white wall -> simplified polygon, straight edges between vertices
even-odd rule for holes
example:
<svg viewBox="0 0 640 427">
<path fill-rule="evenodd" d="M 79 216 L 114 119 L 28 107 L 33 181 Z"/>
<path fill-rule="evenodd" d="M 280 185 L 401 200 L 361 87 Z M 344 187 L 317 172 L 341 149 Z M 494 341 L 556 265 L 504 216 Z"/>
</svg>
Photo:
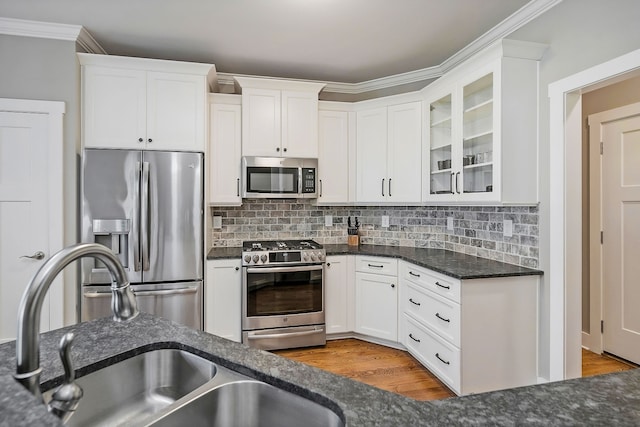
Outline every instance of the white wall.
<svg viewBox="0 0 640 427">
<path fill-rule="evenodd" d="M 62 101 L 66 103 L 66 113 L 64 117 L 64 147 L 63 151 L 64 165 L 64 246 L 77 242 L 77 230 L 76 221 L 77 213 L 78 159 L 77 155 L 80 145 L 80 70 L 77 62 L 75 42 L 3 35 L 0 36 L 0 97 L 8 98 Z M 76 265 L 72 264 L 65 271 L 65 293 L 64 324 L 68 325 L 76 322 Z"/>
<path fill-rule="evenodd" d="M 550 190 L 549 169 L 549 111 L 548 84 L 629 52 L 640 48 L 640 26 L 637 21 L 640 14 L 640 3 L 636 0 L 565 0 L 548 12 L 511 34 L 507 38 L 545 43 L 551 45 L 541 62 L 540 71 L 539 149 L 540 163 L 540 267 L 546 274 L 549 264 L 549 221 L 554 213 L 549 211 Z M 550 306 L 548 280 L 544 278 L 541 293 L 540 376 L 547 377 L 549 372 L 549 346 L 550 332 L 556 325 L 549 325 L 549 314 Z"/>
</svg>

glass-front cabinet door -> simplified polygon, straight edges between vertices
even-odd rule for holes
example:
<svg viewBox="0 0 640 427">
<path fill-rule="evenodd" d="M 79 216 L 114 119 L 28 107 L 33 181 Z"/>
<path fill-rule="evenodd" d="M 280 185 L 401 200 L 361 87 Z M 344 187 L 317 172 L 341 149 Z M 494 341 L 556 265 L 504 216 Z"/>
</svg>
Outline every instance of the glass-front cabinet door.
<svg viewBox="0 0 640 427">
<path fill-rule="evenodd" d="M 494 180 L 497 173 L 494 167 L 494 149 L 496 142 L 495 130 L 496 126 L 495 89 L 493 68 L 485 68 L 466 80 L 450 86 L 448 91 L 433 94 L 433 98 L 427 100 L 426 104 L 429 108 L 426 122 L 428 131 L 427 142 L 429 156 L 428 167 L 428 195 L 425 191 L 425 200 L 440 201 L 493 201 L 498 193 L 494 191 Z"/>
<path fill-rule="evenodd" d="M 429 104 L 429 130 L 430 152 L 430 182 L 429 187 L 431 195 L 440 194 L 445 194 L 449 195 L 453 194 L 453 187 L 452 156 L 453 152 L 452 145 L 453 141 L 452 132 L 452 93 L 445 96 Z"/>
<path fill-rule="evenodd" d="M 462 87 L 462 149 L 459 153 L 462 157 L 459 162 L 462 166 L 461 182 L 456 190 L 460 194 L 483 193 L 493 193 L 493 180 L 494 170 L 493 163 L 494 141 L 494 74 L 490 73 Z"/>
</svg>

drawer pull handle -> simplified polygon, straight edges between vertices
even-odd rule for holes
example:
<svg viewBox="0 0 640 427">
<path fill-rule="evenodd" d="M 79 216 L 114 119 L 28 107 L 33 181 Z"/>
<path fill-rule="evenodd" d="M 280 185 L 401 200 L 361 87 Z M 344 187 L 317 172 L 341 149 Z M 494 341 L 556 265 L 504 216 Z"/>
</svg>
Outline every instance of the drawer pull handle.
<svg viewBox="0 0 640 427">
<path fill-rule="evenodd" d="M 419 277 L 418 278 L 422 276 L 419 274 L 414 273 L 411 271 L 409 271 L 409 274 L 415 277 Z"/>
<path fill-rule="evenodd" d="M 435 283 L 435 284 L 440 287 L 446 289 L 450 289 L 450 286 L 446 285 L 444 285 L 440 284 L 437 280 Z"/>
<path fill-rule="evenodd" d="M 439 353 L 436 353 L 435 356 L 443 363 L 447 365 L 450 365 L 450 362 L 443 359 L 439 356 Z"/>
<path fill-rule="evenodd" d="M 416 342 L 419 342 L 417 343 L 421 342 L 420 340 L 414 337 L 413 336 L 410 332 L 409 337 Z"/>
<path fill-rule="evenodd" d="M 377 268 L 383 268 L 384 266 L 385 265 L 380 265 L 370 264 L 369 262 L 368 267 Z"/>
<path fill-rule="evenodd" d="M 411 298 L 409 298 L 409 301 L 413 304 L 417 306 L 420 306 L 421 304 L 422 303 L 416 302 Z"/>
<path fill-rule="evenodd" d="M 435 316 L 439 319 L 445 322 L 450 322 L 450 319 L 443 318 L 439 313 L 436 313 Z"/>
</svg>

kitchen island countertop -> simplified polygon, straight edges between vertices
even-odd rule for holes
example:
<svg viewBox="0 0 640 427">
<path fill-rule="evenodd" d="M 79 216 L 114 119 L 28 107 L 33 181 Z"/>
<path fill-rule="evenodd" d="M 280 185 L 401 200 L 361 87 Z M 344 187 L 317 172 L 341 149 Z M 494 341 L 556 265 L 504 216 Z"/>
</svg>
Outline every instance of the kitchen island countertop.
<svg viewBox="0 0 640 427">
<path fill-rule="evenodd" d="M 405 260 L 411 263 L 461 280 L 468 279 L 488 278 L 533 275 L 543 275 L 542 271 L 488 259 L 442 249 L 369 245 L 350 246 L 345 244 L 325 244 L 324 247 L 327 255 L 362 255 L 388 257 Z M 230 247 L 212 248 L 207 255 L 207 260 L 241 258 L 242 248 Z"/>
<path fill-rule="evenodd" d="M 177 348 L 193 352 L 219 364 L 309 398 L 332 408 L 345 420 L 348 426 L 364 426 L 521 425 L 605 425 L 630 426 L 640 424 L 640 369 L 581 379 L 570 380 L 429 402 L 421 402 L 375 388 L 259 350 L 251 349 L 246 346 L 145 314 L 128 323 L 118 323 L 106 318 L 80 324 L 42 334 L 41 345 L 41 359 L 43 388 L 48 389 L 61 382 L 63 371 L 55 348 L 64 331 L 73 331 L 76 337 L 72 352 L 76 369 L 81 376 L 107 364 L 104 360 L 121 360 L 151 349 L 164 348 Z M 0 344 L 0 426 L 51 426 L 62 425 L 12 378 L 15 367 L 15 342 Z"/>
</svg>

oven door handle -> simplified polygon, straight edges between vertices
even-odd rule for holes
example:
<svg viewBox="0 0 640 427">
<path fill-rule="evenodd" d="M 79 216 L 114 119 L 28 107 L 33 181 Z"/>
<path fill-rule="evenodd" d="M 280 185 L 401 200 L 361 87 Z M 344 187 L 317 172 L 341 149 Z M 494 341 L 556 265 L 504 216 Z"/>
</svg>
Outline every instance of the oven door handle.
<svg viewBox="0 0 640 427">
<path fill-rule="evenodd" d="M 246 270 L 247 273 L 266 273 L 289 272 L 317 271 L 323 269 L 322 263 L 317 265 L 297 266 L 268 267 L 247 267 Z"/>
<path fill-rule="evenodd" d="M 251 340 L 264 339 L 279 338 L 300 336 L 304 336 L 316 334 L 325 332 L 323 329 L 313 329 L 305 331 L 297 332 L 281 333 L 271 334 L 248 334 L 247 339 Z"/>
</svg>

